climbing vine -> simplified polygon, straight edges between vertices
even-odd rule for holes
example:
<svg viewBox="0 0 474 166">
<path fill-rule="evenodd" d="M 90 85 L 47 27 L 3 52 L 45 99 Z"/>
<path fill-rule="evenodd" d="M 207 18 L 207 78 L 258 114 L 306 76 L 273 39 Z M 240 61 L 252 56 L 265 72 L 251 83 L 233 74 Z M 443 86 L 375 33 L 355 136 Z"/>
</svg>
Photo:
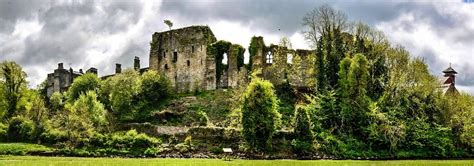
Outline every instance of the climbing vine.
<svg viewBox="0 0 474 166">
<path fill-rule="evenodd" d="M 229 55 L 229 51 L 232 44 L 230 42 L 222 40 L 220 40 L 216 42 L 209 45 L 207 50 L 207 54 L 215 59 L 216 67 L 216 82 L 219 80 L 225 68 L 226 70 L 228 66 L 223 64 L 222 63 L 223 55 L 225 52 L 228 56 Z"/>
<path fill-rule="evenodd" d="M 253 38 L 252 36 L 251 42 L 249 48 L 250 57 L 249 58 L 248 70 L 251 71 L 252 69 L 253 60 L 255 57 L 259 49 L 260 50 L 261 50 L 263 54 L 265 47 L 264 41 L 262 36 L 257 36 L 259 37 L 254 36 Z"/>
</svg>

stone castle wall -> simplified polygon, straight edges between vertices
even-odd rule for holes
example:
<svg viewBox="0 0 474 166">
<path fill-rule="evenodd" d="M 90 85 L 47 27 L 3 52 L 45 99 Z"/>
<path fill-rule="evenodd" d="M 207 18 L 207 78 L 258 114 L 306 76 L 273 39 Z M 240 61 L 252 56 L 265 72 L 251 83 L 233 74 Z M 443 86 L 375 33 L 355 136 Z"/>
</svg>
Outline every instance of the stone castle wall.
<svg viewBox="0 0 474 166">
<path fill-rule="evenodd" d="M 208 45 L 216 40 L 211 30 L 206 26 L 193 26 L 184 28 L 153 34 L 149 61 L 151 70 L 155 70 L 165 74 L 170 80 L 177 92 L 191 92 L 197 90 L 210 90 L 214 88 L 214 86 L 208 84 L 213 82 L 212 73 L 213 63 L 208 63 L 212 60 L 207 57 L 206 49 Z"/>
</svg>

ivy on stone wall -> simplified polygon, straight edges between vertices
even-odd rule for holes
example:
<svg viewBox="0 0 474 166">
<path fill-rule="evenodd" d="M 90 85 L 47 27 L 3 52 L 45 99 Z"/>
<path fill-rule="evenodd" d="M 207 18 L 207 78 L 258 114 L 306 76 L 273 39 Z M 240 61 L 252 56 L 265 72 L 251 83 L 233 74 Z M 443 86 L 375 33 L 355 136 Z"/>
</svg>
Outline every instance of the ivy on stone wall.
<svg viewBox="0 0 474 166">
<path fill-rule="evenodd" d="M 244 67 L 244 57 L 245 47 L 244 49 L 241 45 L 235 44 L 234 43 L 231 47 L 231 51 L 230 55 L 235 56 L 236 56 L 237 62 L 237 68 L 240 72 L 240 69 L 243 65 Z"/>
<path fill-rule="evenodd" d="M 220 80 L 220 78 L 223 73 L 224 69 L 228 68 L 227 67 L 227 65 L 222 64 L 222 59 L 225 52 L 228 56 L 229 55 L 229 51 L 232 44 L 230 42 L 222 40 L 220 40 L 216 42 L 209 45 L 207 51 L 207 55 L 215 59 L 216 67 L 216 82 Z"/>
<path fill-rule="evenodd" d="M 248 69 L 250 71 L 252 70 L 253 60 L 255 57 L 259 49 L 260 50 L 261 50 L 263 54 L 265 47 L 264 41 L 262 36 L 253 36 L 251 40 L 251 42 L 249 48 L 249 55 L 250 53 Z"/>
</svg>

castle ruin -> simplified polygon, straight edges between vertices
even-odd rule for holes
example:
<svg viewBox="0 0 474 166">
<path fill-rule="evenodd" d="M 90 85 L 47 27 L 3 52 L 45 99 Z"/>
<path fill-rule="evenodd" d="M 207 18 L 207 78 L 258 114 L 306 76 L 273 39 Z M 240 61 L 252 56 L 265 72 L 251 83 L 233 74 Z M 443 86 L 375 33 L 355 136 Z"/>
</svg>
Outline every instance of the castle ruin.
<svg viewBox="0 0 474 166">
<path fill-rule="evenodd" d="M 212 90 L 222 88 L 231 88 L 239 85 L 247 80 L 249 72 L 260 69 L 262 72 L 262 77 L 277 85 L 289 82 L 291 86 L 304 87 L 310 87 L 315 81 L 310 81 L 313 76 L 314 50 L 294 50 L 275 45 L 265 46 L 263 37 L 253 37 L 249 48 L 250 54 L 249 64 L 244 64 L 244 56 L 245 48 L 237 44 L 233 44 L 229 42 L 216 39 L 211 29 L 207 26 L 191 26 L 178 29 L 154 33 L 152 37 L 149 62 L 150 70 L 155 70 L 161 72 L 169 78 L 176 91 L 180 93 L 197 91 L 202 90 Z M 287 61 L 289 56 L 294 60 L 299 60 L 297 65 Z M 228 60 L 222 63 L 223 58 Z"/>
<path fill-rule="evenodd" d="M 249 64 L 244 64 L 244 53 L 246 49 L 240 45 L 221 40 L 217 40 L 212 31 L 208 26 L 192 26 L 161 32 L 155 32 L 150 43 L 149 67 L 144 68 L 140 68 L 140 61 L 138 57 L 134 58 L 133 68 L 141 73 L 151 69 L 157 71 L 168 77 L 172 85 L 178 93 L 185 93 L 197 91 L 236 87 L 246 82 L 251 71 L 261 70 L 260 76 L 276 85 L 288 84 L 294 87 L 301 88 L 314 87 L 314 63 L 315 59 L 314 50 L 305 50 L 299 49 L 295 50 L 276 45 L 265 46 L 263 36 L 252 37 L 250 45 L 248 49 L 250 55 Z M 47 81 L 47 95 L 50 96 L 55 92 L 65 92 L 71 85 L 74 79 L 83 74 L 82 69 L 75 71 L 71 69 L 67 70 L 63 68 L 63 64 L 59 62 L 57 70 L 56 68 L 53 73 L 48 74 Z M 122 65 L 117 63 L 115 67 L 115 74 L 103 76 L 100 78 L 105 79 L 114 75 L 122 72 Z M 98 73 L 96 68 L 91 68 L 85 72 Z"/>
</svg>

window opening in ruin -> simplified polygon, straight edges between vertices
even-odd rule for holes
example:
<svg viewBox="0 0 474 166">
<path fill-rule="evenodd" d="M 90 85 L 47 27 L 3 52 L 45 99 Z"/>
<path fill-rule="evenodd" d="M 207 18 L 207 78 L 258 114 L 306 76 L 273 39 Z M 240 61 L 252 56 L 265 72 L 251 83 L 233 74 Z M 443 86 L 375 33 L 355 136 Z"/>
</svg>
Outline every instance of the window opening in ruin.
<svg viewBox="0 0 474 166">
<path fill-rule="evenodd" d="M 166 63 L 164 67 L 167 71 L 168 69 L 168 65 Z"/>
<path fill-rule="evenodd" d="M 189 68 L 190 64 L 190 61 L 188 59 L 187 61 L 187 65 Z"/>
<path fill-rule="evenodd" d="M 228 58 L 227 53 L 224 53 L 223 56 L 221 63 L 224 64 L 228 64 Z"/>
<path fill-rule="evenodd" d="M 292 54 L 287 54 L 287 62 L 288 64 L 292 64 L 293 56 Z"/>
<path fill-rule="evenodd" d="M 273 62 L 273 56 L 271 52 L 269 52 L 271 51 L 267 52 L 266 59 L 266 63 L 268 64 L 272 64 Z"/>
<path fill-rule="evenodd" d="M 167 52 L 163 51 L 163 58 L 166 58 L 166 53 Z"/>
<path fill-rule="evenodd" d="M 194 46 L 192 46 L 192 53 L 194 53 Z"/>
<path fill-rule="evenodd" d="M 178 57 L 178 53 L 176 52 L 177 51 L 173 52 L 173 62 L 177 62 Z"/>
</svg>

